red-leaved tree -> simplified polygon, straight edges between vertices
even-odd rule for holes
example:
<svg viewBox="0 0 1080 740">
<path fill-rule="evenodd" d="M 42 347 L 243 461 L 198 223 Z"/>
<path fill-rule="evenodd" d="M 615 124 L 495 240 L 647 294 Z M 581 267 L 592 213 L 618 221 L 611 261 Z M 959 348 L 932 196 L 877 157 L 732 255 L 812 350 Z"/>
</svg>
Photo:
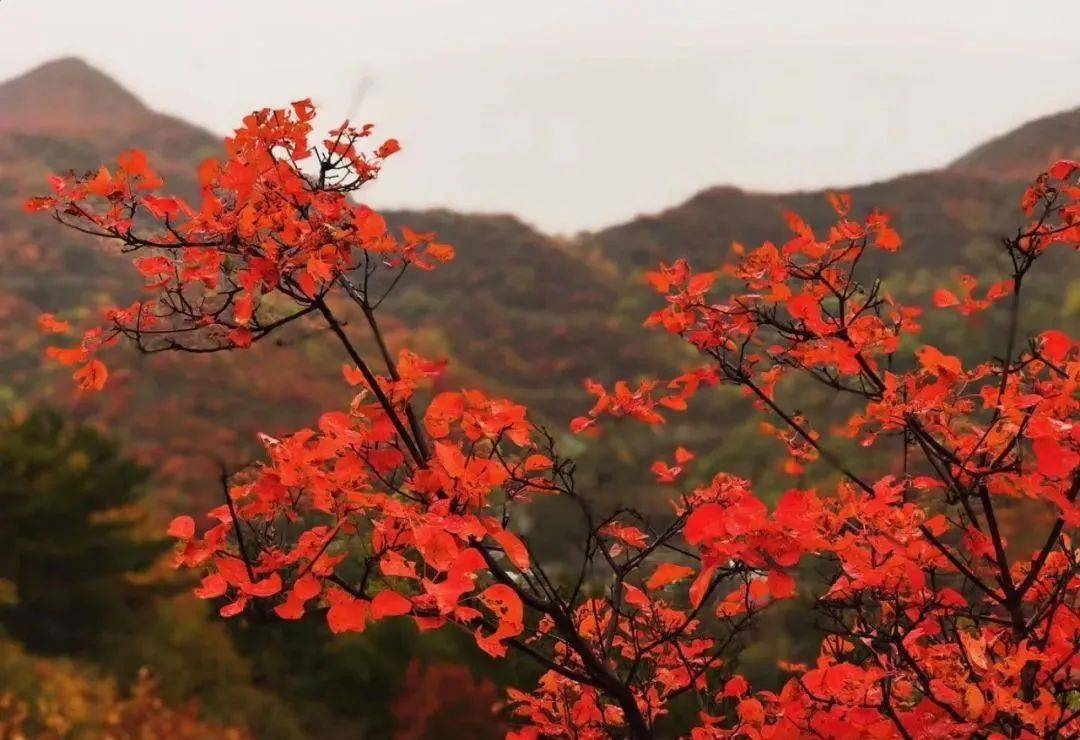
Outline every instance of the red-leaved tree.
<svg viewBox="0 0 1080 740">
<path fill-rule="evenodd" d="M 399 147 L 392 139 L 365 155 L 358 147 L 371 130 L 343 124 L 315 148 L 309 141 L 315 109 L 304 100 L 287 109 L 257 111 L 226 141 L 227 158 L 200 165 L 201 204 L 158 193 L 164 184 L 138 151 L 124 154 L 117 170 L 52 178 L 53 194 L 26 203 L 74 229 L 119 243 L 145 280 L 149 298 L 111 311 L 72 348 L 49 348 L 84 389 L 102 389 L 108 373 L 99 355 L 122 337 L 146 351 L 214 352 L 248 347 L 294 321 L 320 322 L 345 353 L 344 379 L 358 390 L 351 405 L 284 439 L 264 438 L 266 461 L 232 477 L 225 504 L 209 512 L 204 527 L 187 515 L 172 521 L 179 565 L 205 573 L 196 595 L 220 601 L 225 618 L 254 606 L 288 621 L 319 611 L 334 632 L 360 632 L 372 621 L 408 617 L 422 630 L 450 626 L 474 633 L 477 646 L 495 658 L 519 650 L 546 670 L 535 687 L 508 692 L 515 738 L 654 737 L 677 696 L 696 701 L 696 726 L 671 729 L 699 740 L 715 737 L 1065 737 L 1080 734 L 1080 676 L 1076 529 L 1080 427 L 1077 416 L 1080 346 L 1061 331 L 1018 336 L 1024 280 L 1047 250 L 1080 247 L 1078 164 L 1059 161 L 1023 197 L 1026 224 L 1004 242 L 1013 273 L 977 298 L 969 281 L 963 299 L 943 289 L 933 296 L 937 307 L 969 314 L 1005 300 L 1012 318 L 999 355 L 970 367 L 940 349 L 922 345 L 907 364 L 897 353 L 918 331 L 919 310 L 903 306 L 859 270 L 867 250 L 896 251 L 902 242 L 882 212 L 855 220 L 847 196 L 831 196 L 837 219 L 823 234 L 790 213 L 790 240 L 746 250 L 720 272 L 696 272 L 682 260 L 647 275 L 666 303 L 646 321 L 685 340 L 701 354 L 701 364 L 676 378 L 605 387 L 589 382 L 596 406 L 571 424 L 578 434 L 612 416 L 658 425 L 706 386 L 737 385 L 787 447 L 791 470 L 821 458 L 839 473 L 829 490 L 789 490 L 770 511 L 744 479 L 719 472 L 707 485 L 673 495 L 671 516 L 660 518 L 596 504 L 599 497 L 576 486 L 573 466 L 521 405 L 474 390 L 418 396 L 444 366 L 386 346 L 377 311 L 409 268 L 433 269 L 454 255 L 430 233 L 390 233 L 379 214 L 349 199 Z M 728 667 L 730 654 L 762 609 L 796 594 L 797 565 L 813 557 L 820 582 L 807 584 L 828 629 L 815 666 L 797 667 L 779 692 L 756 690 Z M 795 374 L 858 402 L 845 431 L 867 447 L 893 443 L 903 449 L 903 468 L 871 475 L 838 456 L 808 418 L 780 405 L 774 387 Z M 540 497 L 565 497 L 579 511 L 583 534 L 579 555 L 543 563 L 515 527 L 516 512 Z M 1042 529 L 1035 552 L 1017 552 L 1006 539 L 1000 513 L 1020 500 L 1033 504 L 1030 527 Z M 675 485 L 694 455 L 682 447 L 652 468 L 658 480 Z M 340 313 L 348 303 L 366 319 L 366 354 Z M 66 325 L 46 315 L 41 328 L 62 333 Z"/>
</svg>

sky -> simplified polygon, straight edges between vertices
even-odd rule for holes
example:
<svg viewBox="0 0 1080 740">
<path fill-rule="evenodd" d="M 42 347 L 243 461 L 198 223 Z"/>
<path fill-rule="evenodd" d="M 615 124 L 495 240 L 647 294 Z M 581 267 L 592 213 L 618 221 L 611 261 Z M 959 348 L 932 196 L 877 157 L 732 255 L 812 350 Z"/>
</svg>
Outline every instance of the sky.
<svg viewBox="0 0 1080 740">
<path fill-rule="evenodd" d="M 310 96 L 321 109 L 320 123 L 331 129 L 344 118 L 376 124 L 379 135 L 398 137 L 405 149 L 390 162 L 366 199 L 379 208 L 445 206 L 467 211 L 510 212 L 548 232 L 567 234 L 606 226 L 675 205 L 708 186 L 723 185 L 770 191 L 851 185 L 944 165 L 979 143 L 1035 117 L 1080 106 L 1079 2 L 913 1 L 900 2 L 669 0 L 664 2 L 534 1 L 206 0 L 155 2 L 148 0 L 0 0 L 0 78 L 9 78 L 53 57 L 77 55 L 111 75 L 153 107 L 225 135 L 251 110 Z"/>
</svg>

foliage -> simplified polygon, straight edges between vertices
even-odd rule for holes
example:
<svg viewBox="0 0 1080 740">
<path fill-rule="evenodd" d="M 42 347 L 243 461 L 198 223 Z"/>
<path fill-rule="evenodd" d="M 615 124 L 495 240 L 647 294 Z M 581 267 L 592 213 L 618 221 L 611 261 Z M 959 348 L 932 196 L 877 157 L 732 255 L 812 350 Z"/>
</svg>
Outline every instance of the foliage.
<svg viewBox="0 0 1080 740">
<path fill-rule="evenodd" d="M 119 456 L 115 445 L 89 427 L 68 422 L 53 411 L 37 410 L 29 413 L 9 412 L 0 422 L 0 505 L 5 513 L 0 519 L 0 539 L 6 544 L 0 554 L 0 577 L 11 584 L 15 592 L 0 609 L 0 623 L 33 650 L 84 652 L 100 647 L 102 637 L 112 631 L 125 632 L 131 629 L 136 607 L 147 600 L 153 587 L 134 578 L 168 549 L 166 541 L 139 532 L 144 515 L 136 506 L 147 471 Z"/>
<path fill-rule="evenodd" d="M 71 421 L 48 409 L 25 411 L 15 406 L 0 423 L 0 489 L 5 513 L 0 522 L 5 547 L 0 559 L 0 621 L 6 633 L 36 653 L 65 653 L 77 655 L 81 661 L 55 673 L 58 680 L 86 686 L 71 695 L 94 694 L 81 703 L 97 711 L 111 699 L 97 691 L 105 673 L 120 681 L 121 689 L 149 663 L 164 679 L 154 690 L 174 706 L 205 696 L 204 707 L 210 715 L 241 722 L 259 730 L 271 723 L 280 738 L 301 734 L 287 708 L 273 706 L 276 701 L 251 686 L 251 672 L 224 625 L 210 621 L 202 604 L 174 594 L 187 586 L 161 561 L 169 546 L 147 519 L 141 496 L 148 471 L 120 455 L 116 443 L 89 426 Z M 55 701 L 49 697 L 58 684 L 34 683 L 33 670 L 23 699 L 33 705 Z M 26 664 L 53 667 L 67 664 L 26 658 Z M 23 655 L 14 642 L 7 648 L 9 656 Z M 74 722 L 76 717 L 66 710 L 62 714 Z"/>
<path fill-rule="evenodd" d="M 178 709 L 163 703 L 157 694 L 154 680 L 148 672 L 142 671 L 126 696 L 119 696 L 113 682 L 97 674 L 92 668 L 65 660 L 35 658 L 10 642 L 0 640 L 0 737 L 13 739 L 32 737 L 45 739 L 64 738 L 105 738 L 112 740 L 166 737 L 217 740 L 242 740 L 248 735 L 239 728 L 226 727 L 203 721 L 193 705 Z"/>
<path fill-rule="evenodd" d="M 398 724 L 393 734 L 394 740 L 435 740 L 439 738 L 478 738 L 494 736 L 498 725 L 494 720 L 493 714 L 498 702 L 498 689 L 492 682 L 474 677 L 466 666 L 449 663 L 438 663 L 426 666 L 414 661 L 408 665 L 404 683 L 405 690 L 393 701 L 392 710 Z"/>
<path fill-rule="evenodd" d="M 827 489 L 791 488 L 771 511 L 744 478 L 724 473 L 673 497 L 672 513 L 661 520 L 625 506 L 602 512 L 574 478 L 575 467 L 521 405 L 474 390 L 420 396 L 444 368 L 409 351 L 391 352 L 375 314 L 409 269 L 433 270 L 455 254 L 432 234 L 403 228 L 399 238 L 374 211 L 349 199 L 399 147 L 391 138 L 367 156 L 356 148 L 372 129 L 342 124 L 316 149 L 309 144 L 314 108 L 303 100 L 288 110 L 256 111 L 227 142 L 228 160 L 200 166 L 201 206 L 160 194 L 161 180 L 138 151 L 121 156 L 119 169 L 53 179 L 53 193 L 26 206 L 131 251 L 151 297 L 108 313 L 73 346 L 48 350 L 86 391 L 101 390 L 109 377 L 101 353 L 124 337 L 146 352 L 210 353 L 247 348 L 294 321 L 314 322 L 345 351 L 344 380 L 358 391 L 348 411 L 328 411 L 314 428 L 263 440 L 268 460 L 234 476 L 225 503 L 209 512 L 207 527 L 184 515 L 171 522 L 178 564 L 206 572 L 195 594 L 218 601 L 225 618 L 253 612 L 292 621 L 317 612 L 335 633 L 360 632 L 383 620 L 408 616 L 422 631 L 446 626 L 471 634 L 480 649 L 497 658 L 518 650 L 547 670 L 531 691 L 510 690 L 508 712 L 520 725 L 512 737 L 652 737 L 683 716 L 678 703 L 692 699 L 698 710 L 689 726 L 670 729 L 696 737 L 994 737 L 1073 736 L 1077 731 L 1076 509 L 1080 456 L 1076 429 L 1078 345 L 1062 332 L 1046 331 L 1022 343 L 1017 332 L 1023 284 L 1043 254 L 1080 244 L 1080 190 L 1075 163 L 1060 161 L 1025 194 L 1022 206 L 1031 221 L 1003 243 L 1011 274 L 975 290 L 942 288 L 934 298 L 939 310 L 973 314 L 1000 300 L 1011 302 L 1003 355 L 972 364 L 916 340 L 920 310 L 902 304 L 863 269 L 903 243 L 884 212 L 853 219 L 848 196 L 830 196 L 836 219 L 823 238 L 793 213 L 788 242 L 744 249 L 723 272 L 735 287 L 720 296 L 720 272 L 696 272 L 682 259 L 648 275 L 667 303 L 646 321 L 687 342 L 703 362 L 668 379 L 587 385 L 597 403 L 571 427 L 591 435 L 612 415 L 659 426 L 713 385 L 733 386 L 769 418 L 762 430 L 786 448 L 790 474 L 820 459 L 840 473 Z M 814 666 L 784 666 L 792 676 L 779 692 L 756 690 L 731 667 L 738 647 L 763 610 L 799 594 L 798 566 L 813 558 L 824 565 L 824 576 L 807 584 L 828 633 Z M 793 375 L 857 406 L 847 425 L 829 436 L 849 436 L 865 449 L 896 451 L 868 456 L 872 472 L 846 464 L 808 417 L 783 405 L 780 385 Z M 565 499 L 578 515 L 578 562 L 571 568 L 538 558 L 519 522 L 544 498 Z M 1018 551 L 1000 526 L 1008 511 L 1028 505 L 1040 529 L 1036 547 Z M 679 446 L 652 468 L 659 481 L 676 486 L 695 455 Z M 362 314 L 374 349 L 360 350 L 339 312 L 350 301 Z M 68 332 L 46 318 L 44 331 Z"/>
</svg>

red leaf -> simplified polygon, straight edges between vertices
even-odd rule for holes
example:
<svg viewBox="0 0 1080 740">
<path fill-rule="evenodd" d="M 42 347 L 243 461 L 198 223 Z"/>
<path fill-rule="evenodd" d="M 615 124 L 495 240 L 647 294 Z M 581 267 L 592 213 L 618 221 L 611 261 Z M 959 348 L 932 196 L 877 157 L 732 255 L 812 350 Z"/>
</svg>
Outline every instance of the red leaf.
<svg viewBox="0 0 1080 740">
<path fill-rule="evenodd" d="M 514 566 L 523 571 L 528 569 L 530 564 L 529 556 L 526 548 L 522 541 L 513 534 L 505 530 L 500 530 L 491 533 L 492 538 L 496 540 L 502 548 Z"/>
<path fill-rule="evenodd" d="M 52 313 L 44 313 L 39 316 L 37 323 L 37 327 L 39 331 L 45 334 L 61 334 L 70 330 L 70 326 L 68 322 L 57 319 Z"/>
<path fill-rule="evenodd" d="M 796 588 L 796 582 L 791 576 L 782 571 L 774 570 L 769 570 L 767 579 L 769 591 L 774 599 L 786 599 L 790 598 L 795 594 Z"/>
<path fill-rule="evenodd" d="M 724 519 L 726 512 L 725 506 L 715 503 L 710 503 L 699 507 L 688 517 L 684 529 L 684 537 L 689 544 L 696 545 L 711 537 L 719 536 L 724 533 Z"/>
<path fill-rule="evenodd" d="M 933 295 L 933 302 L 936 307 L 941 308 L 951 307 L 960 305 L 960 301 L 955 294 L 948 290 L 944 289 L 937 289 Z"/>
<path fill-rule="evenodd" d="M 900 235 L 893 229 L 887 225 L 881 227 L 878 232 L 876 237 L 875 246 L 885 251 L 896 251 L 903 244 Z"/>
<path fill-rule="evenodd" d="M 843 217 L 847 216 L 850 211 L 852 203 L 850 194 L 829 192 L 827 198 L 830 204 L 839 216 Z"/>
<path fill-rule="evenodd" d="M 303 576 L 296 581 L 292 589 L 292 594 L 305 601 L 318 596 L 321 591 L 321 581 L 316 577 L 309 573 Z"/>
<path fill-rule="evenodd" d="M 203 599 L 207 599 L 219 597 L 225 594 L 227 590 L 227 582 L 220 574 L 212 573 L 202 579 L 200 586 L 195 588 L 193 592 L 196 597 Z"/>
<path fill-rule="evenodd" d="M 507 649 L 503 640 L 520 634 L 524 628 L 522 602 L 512 588 L 503 584 L 494 584 L 479 595 L 479 600 L 498 617 L 498 625 L 494 633 L 485 636 L 480 631 L 476 631 L 476 641 L 478 646 L 493 657 L 503 657 Z"/>
<path fill-rule="evenodd" d="M 1032 448 L 1036 458 L 1036 465 L 1040 473 L 1049 478 L 1062 479 L 1068 477 L 1080 461 L 1080 456 L 1074 451 L 1062 445 L 1056 440 L 1051 437 L 1042 437 L 1033 441 Z"/>
<path fill-rule="evenodd" d="M 1061 180 L 1065 180 L 1075 171 L 1080 167 L 1080 163 L 1070 160 L 1060 160 L 1053 165 L 1049 171 L 1050 175 L 1056 179 Z"/>
<path fill-rule="evenodd" d="M 229 604 L 223 606 L 219 609 L 219 613 L 222 617 L 229 618 L 242 613 L 248 603 L 249 597 L 245 595 L 241 595 L 237 600 Z"/>
<path fill-rule="evenodd" d="M 1041 333 L 1041 350 L 1043 355 L 1052 362 L 1061 362 L 1065 360 L 1073 345 L 1073 343 L 1069 336 L 1062 332 L 1057 330 L 1049 330 Z"/>
<path fill-rule="evenodd" d="M 285 620 L 297 620 L 302 618 L 305 612 L 305 604 L 303 600 L 290 596 L 286 601 L 275 607 L 274 611 L 277 616 Z"/>
<path fill-rule="evenodd" d="M 409 599 L 394 591 L 385 590 L 378 593 L 371 602 L 370 613 L 371 618 L 376 620 L 389 616 L 399 616 L 407 614 L 412 610 L 412 604 Z"/>
<path fill-rule="evenodd" d="M 736 698 L 744 696 L 749 691 L 749 685 L 746 679 L 739 675 L 735 675 L 726 682 L 722 692 L 722 696 Z"/>
<path fill-rule="evenodd" d="M 715 567 L 706 567 L 701 570 L 691 585 L 688 592 L 690 600 L 692 606 L 696 607 L 700 605 L 711 582 L 716 569 Z"/>
<path fill-rule="evenodd" d="M 676 463 L 680 465 L 684 465 L 694 459 L 695 457 L 694 453 L 682 446 L 678 446 L 676 449 L 674 454 Z"/>
<path fill-rule="evenodd" d="M 368 609 L 368 602 L 355 599 L 340 602 L 331 606 L 327 613 L 327 620 L 330 630 L 336 634 L 347 632 L 363 632 L 366 626 L 366 620 Z"/>
<path fill-rule="evenodd" d="M 251 596 L 262 597 L 267 597 L 275 595 L 281 591 L 282 587 L 282 581 L 280 575 L 275 572 L 268 577 L 260 581 L 242 584 L 241 589 L 247 594 Z"/>
<path fill-rule="evenodd" d="M 646 587 L 651 590 L 656 590 L 686 578 L 694 573 L 693 568 L 673 563 L 661 563 L 656 569 L 646 583 Z"/>
<path fill-rule="evenodd" d="M 401 147 L 399 143 L 396 139 L 392 138 L 385 141 L 375 152 L 376 156 L 380 158 L 385 158 L 401 150 Z"/>
<path fill-rule="evenodd" d="M 88 363 L 74 373 L 73 377 L 77 382 L 80 389 L 86 391 L 99 391 L 104 388 L 108 375 L 107 369 L 103 362 L 97 359 L 91 359 Z"/>
<path fill-rule="evenodd" d="M 172 520 L 167 530 L 166 535 L 181 539 L 190 539 L 194 537 L 196 529 L 196 525 L 194 520 L 191 516 L 181 515 Z"/>
</svg>

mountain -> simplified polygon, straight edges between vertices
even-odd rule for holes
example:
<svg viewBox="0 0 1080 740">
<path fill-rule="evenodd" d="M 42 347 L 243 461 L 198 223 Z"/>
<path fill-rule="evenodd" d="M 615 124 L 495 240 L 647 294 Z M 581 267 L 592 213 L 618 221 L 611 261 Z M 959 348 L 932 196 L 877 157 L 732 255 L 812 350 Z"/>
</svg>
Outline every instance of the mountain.
<svg viewBox="0 0 1080 740">
<path fill-rule="evenodd" d="M 1080 107 L 1071 110 L 1040 118 L 1025 124 L 974 149 L 948 166 L 949 171 L 993 179 L 1028 179 L 1048 162 L 1064 158 L 1080 159 Z"/>
<path fill-rule="evenodd" d="M 72 398 L 66 371 L 43 364 L 34 322 L 40 311 L 55 311 L 77 323 L 89 323 L 97 306 L 132 298 L 137 281 L 128 263 L 46 220 L 21 213 L 23 198 L 42 191 L 49 171 L 91 169 L 129 148 L 145 149 L 171 188 L 191 193 L 196 163 L 220 151 L 218 138 L 179 119 L 154 112 L 112 80 L 78 59 L 61 59 L 0 85 L 0 260 L 0 370 L 11 393 L 26 399 L 66 400 L 73 412 L 109 426 L 158 469 L 166 490 L 186 493 L 183 504 L 163 493 L 164 506 L 191 509 L 191 491 L 209 499 L 218 495 L 207 453 L 237 448 L 236 462 L 253 456 L 255 431 L 277 434 L 314 422 L 320 410 L 342 406 L 348 398 L 333 348 L 302 333 L 285 337 L 284 345 L 209 357 L 139 356 L 129 352 L 114 360 L 114 383 L 106 398 Z M 640 328 L 642 317 L 658 303 L 640 281 L 640 272 L 658 261 L 685 255 L 702 270 L 723 263 L 733 239 L 749 244 L 784 238 L 782 211 L 793 208 L 820 225 L 832 218 L 823 191 L 770 195 L 717 186 L 662 212 L 567 240 L 543 235 L 512 216 L 465 214 L 444 210 L 387 212 L 389 222 L 435 232 L 458 249 L 455 263 L 426 275 L 416 275 L 387 306 L 389 339 L 452 360 L 447 386 L 472 384 L 522 400 L 556 431 L 590 403 L 580 384 L 588 375 L 607 380 L 657 368 L 666 373 L 693 360 L 664 339 Z M 990 281 L 1001 266 L 999 238 L 1015 229 L 1022 186 L 1055 153 L 1075 153 L 1080 143 L 1080 110 L 1038 120 L 981 146 L 943 170 L 913 174 L 850 189 L 858 209 L 879 206 L 893 213 L 907 245 L 896 255 L 874 257 L 891 290 L 925 303 L 931 289 L 962 270 Z M 665 439 L 646 429 L 601 439 L 602 449 L 583 470 L 616 482 L 623 495 L 656 497 L 642 470 L 677 442 L 696 440 L 708 465 L 776 479 L 774 449 L 756 437 L 754 422 L 732 395 L 721 395 L 696 415 L 674 420 Z M 1080 299 L 1076 270 L 1062 261 L 1031 284 L 1039 300 L 1024 320 L 1075 328 Z M 1000 319 L 992 313 L 973 325 L 927 321 L 930 339 L 961 344 L 961 354 L 979 352 L 991 343 Z"/>
<path fill-rule="evenodd" d="M 104 131 L 115 129 L 127 131 L 154 115 L 138 98 L 78 58 L 64 58 L 49 62 L 5 83 L 0 90 L 0 108 L 5 111 L 0 130 L 48 132 L 79 136 L 90 134 L 99 135 Z"/>
</svg>

